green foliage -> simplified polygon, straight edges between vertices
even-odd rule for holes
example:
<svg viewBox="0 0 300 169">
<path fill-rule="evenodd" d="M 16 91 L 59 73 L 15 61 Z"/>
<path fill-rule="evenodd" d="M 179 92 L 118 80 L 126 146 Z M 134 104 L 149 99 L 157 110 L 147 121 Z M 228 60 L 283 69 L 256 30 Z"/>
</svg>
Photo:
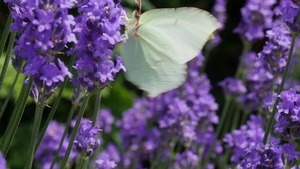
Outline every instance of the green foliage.
<svg viewBox="0 0 300 169">
<path fill-rule="evenodd" d="M 14 79 L 17 73 L 15 69 L 13 67 L 11 62 L 10 60 L 9 64 L 6 77 L 4 82 L 3 87 L 0 93 L 0 100 L 4 100 L 8 93 L 12 84 L 13 84 Z M 16 100 L 22 88 L 23 84 L 23 82 L 25 78 L 23 74 L 20 74 L 19 78 L 15 86 L 13 93 L 13 99 Z M 0 57 L 0 69 L 1 67 L 2 69 L 5 58 L 6 53 L 4 53 L 3 56 Z M 0 71 L 2 70 L 1 68 Z"/>
</svg>

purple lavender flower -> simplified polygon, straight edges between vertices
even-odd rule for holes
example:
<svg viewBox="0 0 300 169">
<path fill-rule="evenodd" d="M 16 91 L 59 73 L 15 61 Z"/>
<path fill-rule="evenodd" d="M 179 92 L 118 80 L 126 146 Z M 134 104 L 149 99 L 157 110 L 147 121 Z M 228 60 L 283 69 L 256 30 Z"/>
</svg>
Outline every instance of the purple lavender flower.
<svg viewBox="0 0 300 169">
<path fill-rule="evenodd" d="M 282 169 L 289 166 L 291 167 L 294 159 L 298 159 L 299 157 L 300 152 L 295 151 L 295 144 L 288 144 L 278 145 L 280 141 L 279 139 L 275 139 L 274 137 L 270 137 L 270 144 L 268 144 L 264 145 L 260 143 L 251 145 L 246 149 L 246 153 L 242 160 L 238 164 L 237 168 L 269 168 Z"/>
<path fill-rule="evenodd" d="M 232 150 L 233 152 L 232 157 L 231 155 L 230 161 L 235 163 L 239 163 L 240 161 L 244 156 L 247 151 L 247 148 L 252 145 L 261 143 L 263 139 L 265 131 L 262 128 L 263 121 L 262 118 L 251 115 L 249 120 L 246 125 L 241 126 L 239 130 L 234 130 L 230 133 L 226 134 L 223 140 L 226 144 L 226 148 Z"/>
<path fill-rule="evenodd" d="M 210 93 L 211 87 L 210 83 L 206 75 L 199 75 L 199 69 L 202 65 L 204 58 L 201 52 L 196 58 L 189 63 L 189 76 L 187 82 L 182 86 L 181 90 L 177 89 L 164 93 L 154 98 L 139 99 L 135 100 L 133 108 L 124 112 L 122 120 L 117 123 L 121 127 L 120 136 L 122 140 L 122 145 L 127 151 L 123 155 L 122 166 L 128 166 L 133 165 L 137 167 L 145 167 L 143 161 L 155 161 L 161 163 L 171 161 L 171 156 L 167 149 L 172 149 L 181 144 L 183 149 L 190 150 L 194 153 L 200 149 L 204 150 L 201 156 L 205 157 L 210 146 L 215 137 L 213 124 L 217 124 L 219 119 L 216 113 L 218 106 L 214 98 Z M 224 150 L 218 140 L 215 147 L 215 153 L 220 153 Z M 178 138 L 176 144 L 174 144 L 174 138 Z M 133 162 L 132 159 L 138 159 Z M 135 165 L 131 163 L 136 162 Z M 172 167 L 170 164 L 168 167 Z"/>
<path fill-rule="evenodd" d="M 154 153 L 158 148 L 161 142 L 161 133 L 156 127 L 152 127 L 152 129 L 147 129 L 147 120 L 146 115 L 136 108 L 132 108 L 124 112 L 121 120 L 116 124 L 121 127 L 120 136 L 122 140 L 122 145 L 127 151 L 123 156 L 123 160 L 122 162 L 125 167 L 132 165 L 133 159 L 137 158 L 137 165 L 143 165 L 140 163 L 144 160 L 153 159 L 155 158 Z"/>
<path fill-rule="evenodd" d="M 98 169 L 112 169 L 116 167 L 118 165 L 114 162 L 116 161 L 111 160 L 108 154 L 102 156 L 96 160 L 97 168 Z"/>
<path fill-rule="evenodd" d="M 82 14 L 77 19 L 75 30 L 79 37 L 78 45 L 74 49 L 77 53 L 76 64 L 74 67 L 78 72 L 81 85 L 86 88 L 89 88 L 88 93 L 97 87 L 104 88 L 108 82 L 113 81 L 116 74 L 121 70 L 127 71 L 126 70 L 122 63 L 122 58 L 116 55 L 116 64 L 110 59 L 116 44 L 122 40 L 120 32 L 121 26 L 125 24 L 124 11 L 119 2 L 111 0 L 107 0 L 99 2 L 92 0 L 85 0 L 85 1 L 78 3 L 78 11 Z"/>
<path fill-rule="evenodd" d="M 31 0 L 27 1 L 21 1 L 7 0 L 13 17 L 15 22 L 12 25 L 11 31 L 17 31 L 19 36 L 16 42 L 14 52 L 16 56 L 13 60 L 14 67 L 19 70 L 21 66 L 22 60 L 26 60 L 24 70 L 25 76 L 32 75 L 34 78 L 34 83 L 35 89 L 39 94 L 43 90 L 45 91 L 45 95 L 50 97 L 53 92 L 65 78 L 67 76 L 71 78 L 72 76 L 62 61 L 57 58 L 58 66 L 56 64 L 55 56 L 60 53 L 62 49 L 64 49 L 67 43 L 72 42 L 76 43 L 77 41 L 75 35 L 72 31 L 72 28 L 75 24 L 73 16 L 68 14 L 68 9 L 73 7 L 75 1 L 71 0 L 64 1 L 62 2 L 58 0 L 48 1 L 35 1 Z M 34 98 L 36 102 L 40 98 Z M 45 82 L 45 90 L 43 85 Z"/>
<path fill-rule="evenodd" d="M 75 149 L 80 153 L 83 158 L 88 158 L 92 155 L 94 151 L 98 149 L 100 145 L 100 140 L 98 135 L 101 130 L 100 128 L 99 130 L 99 126 L 92 126 L 92 121 L 88 121 L 85 123 L 81 123 L 80 127 L 75 140 L 74 143 Z"/>
<path fill-rule="evenodd" d="M 258 54 L 258 58 L 262 60 L 263 65 L 266 70 L 270 72 L 273 76 L 277 77 L 282 75 L 286 65 L 289 50 L 291 43 L 291 35 L 289 30 L 281 23 L 277 23 L 279 24 L 274 24 L 274 25 L 271 30 L 268 30 L 266 35 L 269 39 L 269 40 L 264 47 L 262 51 Z"/>
<path fill-rule="evenodd" d="M 266 168 L 283 169 L 284 167 L 283 161 L 281 157 L 282 153 L 281 149 L 277 146 L 270 144 L 272 145 L 255 144 L 257 145 L 250 145 L 250 147 L 246 149 L 246 154 L 242 161 L 238 164 L 237 168 L 239 169 L 246 168 Z"/>
<path fill-rule="evenodd" d="M 297 160 L 299 159 L 300 152 L 295 151 L 295 143 L 290 143 L 292 144 L 284 144 L 281 146 L 284 153 L 285 159 L 287 159 L 290 165 L 292 163 L 294 159 Z"/>
<path fill-rule="evenodd" d="M 50 63 L 46 63 L 46 58 L 45 58 L 41 56 L 39 57 L 33 58 L 33 63 L 32 63 L 28 65 L 28 64 L 24 67 L 25 73 L 25 75 L 30 75 L 30 74 L 34 76 L 34 81 L 30 96 L 34 99 L 35 103 L 40 101 L 40 95 L 44 90 L 46 100 L 50 98 L 54 91 L 64 80 L 64 77 L 67 76 L 71 79 L 72 75 L 64 64 L 59 58 L 58 60 L 58 64 L 59 62 L 60 69 L 55 65 L 54 61 L 54 57 L 51 57 Z M 31 61 L 29 59 L 27 63 Z M 40 66 L 35 66 L 35 65 L 39 65 Z M 23 83 L 27 83 L 26 81 Z M 44 85 L 45 82 L 45 87 Z"/>
<path fill-rule="evenodd" d="M 221 82 L 219 82 L 219 85 L 222 87 L 225 94 L 225 95 L 230 96 L 237 96 L 242 94 L 245 93 L 247 89 L 244 86 L 241 80 L 236 80 L 233 78 L 232 78 L 229 77 L 225 79 Z"/>
<path fill-rule="evenodd" d="M 35 157 L 36 162 L 40 165 L 41 168 L 50 168 L 51 165 L 53 160 L 54 160 L 55 154 L 59 147 L 61 139 L 63 135 L 65 128 L 64 126 L 55 121 L 51 121 L 47 129 L 40 146 L 39 147 L 36 152 Z M 59 158 L 63 158 L 66 152 L 69 143 L 69 139 L 70 138 L 66 137 L 63 142 L 63 145 L 60 153 L 59 154 Z M 71 161 L 75 158 L 76 154 L 73 150 L 70 155 L 70 161 Z"/>
<path fill-rule="evenodd" d="M 284 91 L 280 93 L 279 97 L 281 98 L 282 102 L 277 105 L 277 110 L 278 108 L 277 115 L 277 121 L 278 121 L 275 125 L 274 133 L 278 133 L 278 132 L 283 135 L 284 139 L 289 140 L 299 139 L 300 137 L 300 127 L 299 129 L 300 123 L 300 104 L 300 95 L 296 93 L 297 92 L 293 89 L 288 90 L 290 91 Z"/>
<path fill-rule="evenodd" d="M 299 33 L 300 29 L 299 27 L 299 23 L 297 23 L 296 19 L 298 14 L 299 6 L 298 6 L 290 1 L 291 0 L 287 0 L 287 2 L 282 4 L 281 9 L 281 13 L 280 11 L 278 15 L 281 15 L 283 20 L 288 26 L 292 32 Z"/>
<path fill-rule="evenodd" d="M 99 113 L 97 123 L 104 132 L 107 133 L 111 132 L 111 128 L 113 123 L 114 123 L 114 118 L 111 113 L 110 109 L 103 109 L 99 111 Z"/>
<path fill-rule="evenodd" d="M 0 169 L 6 169 L 6 161 L 1 152 L 0 150 Z"/>
<path fill-rule="evenodd" d="M 212 10 L 212 14 L 216 17 L 218 21 L 222 26 L 222 27 L 218 29 L 218 32 L 222 31 L 224 28 L 225 23 L 227 18 L 226 11 L 226 1 L 224 0 L 216 0 Z M 215 38 L 208 42 L 213 46 L 214 46 L 218 45 L 221 41 L 221 38 L 219 34 L 215 34 Z"/>
<path fill-rule="evenodd" d="M 272 25 L 272 19 L 273 15 L 272 6 L 277 2 L 274 0 L 248 0 L 245 6 L 241 9 L 242 19 L 238 26 L 234 31 L 244 38 L 249 41 L 252 41 L 256 39 L 262 39 L 264 36 L 264 29 L 269 29 Z"/>
<path fill-rule="evenodd" d="M 257 55 L 253 52 L 249 52 L 251 53 L 246 54 L 244 58 L 243 63 L 245 68 L 246 76 L 246 83 L 245 85 L 247 89 L 247 93 L 244 94 L 246 95 L 241 96 L 237 99 L 241 102 L 244 109 L 248 111 L 251 110 L 258 110 L 266 105 L 264 105 L 264 101 L 267 98 L 271 97 L 271 93 L 273 76 L 263 67 L 263 63 L 261 59 L 258 59 Z"/>
<path fill-rule="evenodd" d="M 198 155 L 190 151 L 187 151 L 180 154 L 177 154 L 176 158 L 174 159 L 176 160 L 174 164 L 174 168 L 176 169 L 187 168 L 197 168 L 197 164 L 199 159 Z"/>
<path fill-rule="evenodd" d="M 121 160 L 120 154 L 117 149 L 115 145 L 111 144 L 109 144 L 106 149 L 106 150 L 101 152 L 98 156 L 96 162 L 97 166 L 98 164 L 98 169 L 108 169 L 115 168 L 117 165 Z"/>
</svg>

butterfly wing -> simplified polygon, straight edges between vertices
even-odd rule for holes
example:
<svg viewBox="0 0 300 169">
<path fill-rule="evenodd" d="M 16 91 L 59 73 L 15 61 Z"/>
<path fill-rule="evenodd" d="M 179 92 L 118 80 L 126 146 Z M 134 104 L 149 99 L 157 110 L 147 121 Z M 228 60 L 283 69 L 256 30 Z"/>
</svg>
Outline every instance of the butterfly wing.
<svg viewBox="0 0 300 169">
<path fill-rule="evenodd" d="M 211 37 L 213 32 L 219 27 L 217 20 L 207 12 L 194 8 L 180 8 L 176 9 L 159 9 L 146 12 L 140 16 L 139 25 L 136 32 L 138 36 L 131 34 L 123 47 L 122 55 L 127 71 L 125 75 L 127 79 L 142 89 L 148 92 L 150 96 L 155 96 L 161 93 L 175 88 L 181 85 L 185 79 L 186 73 L 186 62 L 194 58 L 200 51 L 207 40 Z"/>
<path fill-rule="evenodd" d="M 147 38 L 155 43 L 155 39 L 143 35 L 145 31 L 143 30 L 146 25 L 147 31 L 149 30 L 154 31 L 158 33 L 160 38 L 165 40 L 168 44 L 169 48 L 166 56 L 172 60 L 177 63 L 185 63 L 194 58 L 200 52 L 204 45 L 209 39 L 213 37 L 213 32 L 221 26 L 217 21 L 217 19 L 209 13 L 203 10 L 196 8 L 188 8 L 185 7 L 181 8 L 176 8 L 156 9 L 148 11 L 142 14 L 139 20 L 139 24 L 141 25 L 138 30 L 138 34 L 142 37 Z"/>
<path fill-rule="evenodd" d="M 156 47 L 162 45 L 163 45 L 164 41 L 156 41 L 155 44 L 150 43 L 142 38 L 130 37 L 123 45 L 122 58 L 123 56 L 123 62 L 128 71 L 125 74 L 127 80 L 131 82 L 143 90 L 147 91 L 150 96 L 154 97 L 161 93 L 175 88 L 182 84 L 185 79 L 186 73 L 186 64 L 178 64 L 167 58 L 165 54 L 168 51 L 164 51 Z"/>
</svg>

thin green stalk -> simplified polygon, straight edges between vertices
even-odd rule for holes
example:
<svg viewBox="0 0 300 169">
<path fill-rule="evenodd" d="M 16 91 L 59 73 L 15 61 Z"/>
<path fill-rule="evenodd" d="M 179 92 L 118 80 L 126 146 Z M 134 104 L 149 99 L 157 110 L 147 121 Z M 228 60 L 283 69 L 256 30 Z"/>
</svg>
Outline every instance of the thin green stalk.
<svg viewBox="0 0 300 169">
<path fill-rule="evenodd" d="M 0 113 L 0 121 L 3 115 L 7 105 L 10 99 L 13 92 L 14 88 L 19 76 L 20 72 L 18 70 L 14 80 L 9 92 L 5 99 L 5 100 L 1 108 Z"/>
<path fill-rule="evenodd" d="M 73 105 L 70 110 L 67 120 L 64 133 L 63 132 L 63 137 L 61 139 L 59 147 L 57 151 L 56 152 L 54 160 L 53 160 L 50 168 L 52 169 L 53 168 L 56 161 L 58 160 L 60 151 L 61 151 L 62 146 L 65 138 L 68 133 L 69 127 L 75 111 L 76 107 L 77 106 Z"/>
<path fill-rule="evenodd" d="M 23 86 L 20 93 L 18 98 L 15 104 L 14 103 L 15 107 L 12 113 L 12 117 L 11 115 L 9 123 L 7 126 L 5 133 L 3 137 L 4 138 L 2 142 L 0 144 L 0 152 L 1 150 L 4 156 L 4 158 L 7 152 L 4 149 L 8 147 L 5 144 L 7 138 L 8 140 L 7 134 L 9 133 L 8 130 L 9 129 L 13 127 L 12 124 L 13 124 L 12 122 L 16 120 L 13 120 L 17 118 L 17 114 L 16 112 L 17 110 L 20 106 L 22 99 L 25 96 L 23 96 L 26 89 L 26 86 Z"/>
<path fill-rule="evenodd" d="M 37 103 L 36 108 L 33 125 L 32 127 L 32 131 L 30 143 L 28 157 L 26 164 L 24 168 L 25 169 L 31 169 L 32 167 L 34 157 L 35 153 L 35 147 L 36 139 L 37 139 L 40 126 L 40 125 L 42 118 L 45 102 L 45 85 L 43 85 L 43 89 L 42 93 L 39 97 L 40 100 L 41 98 L 41 101 Z"/>
<path fill-rule="evenodd" d="M 60 90 L 57 96 L 48 116 L 44 125 L 43 126 L 42 130 L 40 132 L 38 140 L 36 144 L 35 151 L 37 151 L 38 147 L 39 147 L 42 140 L 49 124 L 53 117 L 57 109 L 61 99 L 63 91 L 66 86 L 67 82 L 68 84 L 69 79 L 70 78 L 66 77 L 62 85 L 61 84 Z M 69 62 L 68 67 L 69 71 L 74 61 L 76 56 L 76 52 L 71 56 L 71 60 Z"/>
<path fill-rule="evenodd" d="M 232 120 L 232 119 L 235 115 L 234 113 L 236 108 L 236 104 L 238 104 L 233 100 L 236 98 L 232 98 L 231 105 L 230 103 L 226 119 L 225 120 L 227 123 L 226 122 L 222 128 L 221 134 L 216 137 L 219 138 L 223 138 L 224 135 L 228 132 L 229 132 L 230 128 L 232 124 L 231 122 L 229 124 L 228 121 L 233 121 Z"/>
<path fill-rule="evenodd" d="M 71 152 L 73 145 L 73 143 L 76 137 L 77 133 L 78 132 L 81 120 L 84 114 L 85 108 L 87 104 L 89 97 L 90 96 L 86 96 L 80 108 L 76 122 L 75 127 L 74 127 L 70 141 L 65 155 L 64 157 L 61 165 L 60 168 L 63 169 L 65 168 Z"/>
<path fill-rule="evenodd" d="M 93 118 L 92 116 L 93 126 L 96 124 L 100 108 L 101 104 L 101 99 L 102 91 L 100 87 L 99 86 L 97 91 L 96 98 L 96 99 L 94 107 Z"/>
<path fill-rule="evenodd" d="M 214 139 L 210 147 L 206 157 L 203 162 L 203 167 L 201 168 L 206 168 L 206 166 L 213 151 L 217 138 L 220 136 L 222 128 L 223 128 L 224 123 L 229 111 L 228 111 L 230 106 L 233 99 L 231 98 L 225 100 L 225 104 L 223 110 L 222 109 L 220 120 L 216 130 L 216 134 Z M 198 164 L 198 169 L 201 165 L 202 164 Z"/>
<path fill-rule="evenodd" d="M 204 54 L 205 59 L 202 66 L 201 67 L 199 72 L 200 72 L 201 75 L 204 71 L 205 73 L 206 66 L 207 68 L 208 61 L 210 57 L 211 48 L 210 50 L 210 48 L 206 50 L 205 49 L 203 56 Z"/>
<path fill-rule="evenodd" d="M 249 112 L 245 111 L 242 112 L 241 124 L 245 124 L 247 120 L 247 118 L 249 114 Z"/>
<path fill-rule="evenodd" d="M 238 104 L 234 111 L 234 120 L 231 126 L 231 131 L 237 128 L 238 127 L 238 123 L 241 117 L 240 106 L 239 104 Z"/>
<path fill-rule="evenodd" d="M 87 161 L 89 161 L 83 158 L 81 160 L 79 169 L 85 169 L 86 167 Z"/>
<path fill-rule="evenodd" d="M 37 151 L 38 147 L 39 147 L 41 142 L 43 139 L 43 138 L 48 126 L 54 115 L 60 102 L 63 91 L 67 83 L 68 79 L 67 77 L 61 86 L 60 90 L 54 103 L 46 120 L 46 121 L 43 126 L 40 132 L 37 142 L 35 146 L 35 152 Z"/>
<path fill-rule="evenodd" d="M 3 32 L 2 35 L 0 42 L 0 58 L 1 58 L 3 50 L 4 50 L 4 47 L 6 43 L 7 37 L 8 37 L 10 28 L 13 21 L 13 18 L 11 16 L 10 14 L 7 21 Z"/>
<path fill-rule="evenodd" d="M 251 44 L 245 40 L 243 40 L 243 44 L 244 48 L 242 52 L 242 54 L 238 64 L 237 70 L 235 74 L 235 79 L 241 78 L 242 80 L 243 71 L 242 73 L 243 65 L 243 61 L 245 56 L 251 49 Z"/>
<path fill-rule="evenodd" d="M 218 166 L 222 169 L 223 169 L 227 167 L 227 164 L 230 157 L 231 152 L 228 150 L 227 150 L 224 156 L 224 158 L 221 164 L 221 166 Z"/>
<path fill-rule="evenodd" d="M 1 91 L 4 81 L 7 71 L 10 58 L 12 54 L 12 50 L 14 45 L 14 41 L 16 36 L 16 31 L 11 34 L 9 42 L 7 51 L 6 56 L 2 70 L 0 77 L 0 91 Z"/>
<path fill-rule="evenodd" d="M 292 41 L 291 46 L 289 52 L 286 68 L 285 68 L 281 83 L 278 89 L 277 94 L 280 94 L 282 92 L 285 82 L 286 81 L 290 66 L 291 62 L 291 59 L 293 55 L 294 45 L 295 47 L 295 42 L 297 37 L 295 36 L 296 35 L 292 36 Z M 273 108 L 270 119 L 268 120 L 268 124 L 266 130 L 263 140 L 263 143 L 266 144 L 267 142 L 268 136 L 269 138 L 270 131 L 273 125 L 274 117 L 276 113 L 277 109 L 277 105 L 279 102 L 280 98 L 278 97 L 276 97 L 276 100 L 274 105 Z"/>
<path fill-rule="evenodd" d="M 11 118 L 7 128 L 4 135 L 4 139 L 1 145 L 1 151 L 5 157 L 10 147 L 12 141 L 14 137 L 21 119 L 26 105 L 27 99 L 28 97 L 32 86 L 33 80 L 32 76 L 30 76 L 27 87 L 26 86 L 23 92 L 23 89 L 19 97 L 15 108 L 13 112 L 12 118 Z"/>
</svg>

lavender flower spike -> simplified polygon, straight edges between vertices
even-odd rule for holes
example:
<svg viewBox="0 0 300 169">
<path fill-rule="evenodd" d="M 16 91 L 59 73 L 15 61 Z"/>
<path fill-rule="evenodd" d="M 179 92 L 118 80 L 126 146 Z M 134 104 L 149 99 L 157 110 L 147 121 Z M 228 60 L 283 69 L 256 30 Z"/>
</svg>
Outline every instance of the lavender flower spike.
<svg viewBox="0 0 300 169">
<path fill-rule="evenodd" d="M 77 151 L 81 154 L 83 158 L 88 158 L 92 155 L 94 151 L 98 149 L 100 145 L 100 140 L 98 136 L 98 135 L 101 130 L 100 128 L 99 130 L 99 126 L 92 126 L 92 121 L 88 121 L 80 125 L 79 131 L 77 135 L 75 142 L 74 140 L 74 145 Z"/>
</svg>

